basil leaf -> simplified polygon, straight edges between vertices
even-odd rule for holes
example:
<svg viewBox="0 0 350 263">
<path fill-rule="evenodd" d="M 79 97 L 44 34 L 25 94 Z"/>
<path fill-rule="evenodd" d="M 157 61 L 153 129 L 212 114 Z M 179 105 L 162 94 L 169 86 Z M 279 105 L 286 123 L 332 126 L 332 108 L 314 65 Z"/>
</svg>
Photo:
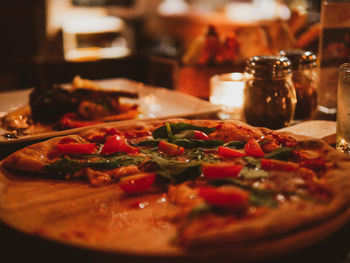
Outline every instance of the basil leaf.
<svg viewBox="0 0 350 263">
<path fill-rule="evenodd" d="M 223 146 L 235 149 L 243 149 L 245 145 L 245 143 L 244 142 L 236 141 L 230 141 L 232 142 L 228 142 L 223 145 Z"/>
<path fill-rule="evenodd" d="M 284 146 L 277 149 L 266 155 L 265 156 L 264 158 L 266 159 L 270 159 L 285 160 L 292 155 L 294 148 L 292 147 L 284 147 Z"/>
<path fill-rule="evenodd" d="M 80 170 L 80 164 L 79 162 L 66 157 L 64 157 L 64 158 L 54 162 L 51 164 L 46 166 L 45 169 L 47 173 L 52 174 L 58 176 L 65 176 L 65 175 L 74 173 Z"/>
<path fill-rule="evenodd" d="M 155 139 L 157 140 L 148 140 L 142 141 L 138 143 L 137 142 L 137 146 L 147 146 L 158 147 L 159 142 L 162 140 L 158 139 Z"/>
<path fill-rule="evenodd" d="M 186 123 L 171 123 L 168 125 L 172 128 L 171 129 L 173 135 L 177 134 L 182 131 L 187 130 L 198 130 L 203 132 L 207 134 L 210 134 L 216 131 L 216 127 L 202 127 L 193 125 Z M 164 125 L 154 130 L 152 134 L 155 139 L 158 138 L 168 138 L 169 135 L 167 129 L 166 125 Z"/>
</svg>

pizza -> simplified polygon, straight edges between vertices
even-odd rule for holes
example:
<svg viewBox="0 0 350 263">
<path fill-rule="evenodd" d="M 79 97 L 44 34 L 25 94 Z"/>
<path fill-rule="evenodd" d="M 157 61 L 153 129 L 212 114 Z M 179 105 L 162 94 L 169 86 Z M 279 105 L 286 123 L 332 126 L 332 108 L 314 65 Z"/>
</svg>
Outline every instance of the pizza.
<svg viewBox="0 0 350 263">
<path fill-rule="evenodd" d="M 73 192 L 76 186 L 80 197 L 84 191 L 101 195 L 105 190 L 109 197 L 103 200 L 104 212 L 84 212 L 76 222 L 65 222 L 65 229 L 72 224 L 82 232 L 79 236 L 69 235 L 69 240 L 94 247 L 103 244 L 110 249 L 138 254 L 189 256 L 235 255 L 237 260 L 248 260 L 285 253 L 313 243 L 329 235 L 346 223 L 349 218 L 350 184 L 350 158 L 336 151 L 322 140 L 250 126 L 238 121 L 226 121 L 171 119 L 118 124 L 86 130 L 76 134 L 55 138 L 26 147 L 12 154 L 2 161 L 2 168 L 14 174 L 30 175 L 54 182 L 64 181 Z M 67 236 L 57 232 L 60 227 L 55 223 L 52 231 L 54 238 L 62 241 Z M 83 191 L 75 183 L 82 182 L 85 186 Z M 103 218 L 100 213 L 106 213 Z"/>
<path fill-rule="evenodd" d="M 53 85 L 50 89 L 44 90 L 37 88 L 30 92 L 29 105 L 15 110 L 9 113 L 0 119 L 0 126 L 7 131 L 2 135 L 6 138 L 11 139 L 15 139 L 20 136 L 35 134 L 51 131 L 57 131 L 83 127 L 105 122 L 109 122 L 132 119 L 136 118 L 139 113 L 138 104 L 121 101 L 121 98 L 136 99 L 139 97 L 137 93 L 123 90 L 110 90 L 104 89 L 91 80 L 81 78 L 77 75 L 73 80 L 70 90 L 61 85 Z"/>
</svg>

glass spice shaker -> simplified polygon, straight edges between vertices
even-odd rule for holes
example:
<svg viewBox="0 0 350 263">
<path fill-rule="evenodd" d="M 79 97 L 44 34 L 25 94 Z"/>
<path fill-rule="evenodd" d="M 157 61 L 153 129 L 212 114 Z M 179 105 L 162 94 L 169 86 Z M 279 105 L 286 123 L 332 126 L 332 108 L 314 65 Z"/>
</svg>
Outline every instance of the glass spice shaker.
<svg viewBox="0 0 350 263">
<path fill-rule="evenodd" d="M 264 126 L 273 129 L 278 129 L 290 125 L 294 116 L 296 101 L 296 95 L 294 86 L 291 77 L 291 64 L 287 57 L 267 56 L 254 56 L 247 61 L 245 72 L 247 73 L 248 78 L 245 85 L 244 94 L 244 104 L 243 109 L 246 121 L 250 124 L 256 126 Z"/>
<path fill-rule="evenodd" d="M 297 97 L 297 101 L 294 119 L 299 120 L 311 119 L 315 117 L 317 110 L 317 72 L 316 55 L 310 51 L 294 50 L 282 50 L 279 54 L 286 57 L 291 61 L 292 71 L 292 79 L 296 92 Z"/>
</svg>

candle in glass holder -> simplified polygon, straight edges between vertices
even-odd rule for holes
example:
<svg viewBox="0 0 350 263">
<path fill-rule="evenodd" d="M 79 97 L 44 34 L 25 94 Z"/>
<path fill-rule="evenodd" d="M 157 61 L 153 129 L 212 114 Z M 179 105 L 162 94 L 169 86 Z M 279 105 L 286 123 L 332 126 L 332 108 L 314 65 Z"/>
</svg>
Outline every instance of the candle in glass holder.
<svg viewBox="0 0 350 263">
<path fill-rule="evenodd" d="M 210 101 L 212 104 L 221 105 L 223 110 L 218 114 L 221 119 L 237 119 L 241 120 L 242 118 L 243 96 L 244 92 L 245 80 L 245 75 L 242 73 L 226 73 L 228 74 L 214 75 L 210 80 Z"/>
</svg>

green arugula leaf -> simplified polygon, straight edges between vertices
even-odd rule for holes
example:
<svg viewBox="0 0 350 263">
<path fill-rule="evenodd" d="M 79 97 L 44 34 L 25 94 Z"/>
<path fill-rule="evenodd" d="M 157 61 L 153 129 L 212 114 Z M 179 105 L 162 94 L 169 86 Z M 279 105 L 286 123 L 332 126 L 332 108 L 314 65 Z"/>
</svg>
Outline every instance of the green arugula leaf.
<svg viewBox="0 0 350 263">
<path fill-rule="evenodd" d="M 167 136 L 168 139 L 171 143 L 174 139 L 174 137 L 170 123 L 167 122 L 165 125 L 167 134 Z"/>
<path fill-rule="evenodd" d="M 156 173 L 168 179 L 170 179 L 176 183 L 184 182 L 185 181 L 192 180 L 200 176 L 201 172 L 200 169 L 201 163 L 197 161 L 193 161 L 185 162 L 168 159 L 161 157 L 157 153 L 153 153 L 151 160 L 157 164 L 159 168 Z"/>
<path fill-rule="evenodd" d="M 158 147 L 158 145 L 161 140 L 160 139 L 157 139 L 153 140 L 148 140 L 142 141 L 136 144 L 138 146 L 147 146 Z"/>
<path fill-rule="evenodd" d="M 194 130 L 185 130 L 181 131 L 174 136 L 178 139 L 193 139 L 194 137 Z"/>
<path fill-rule="evenodd" d="M 117 156 L 108 156 L 110 157 L 98 156 L 91 159 L 86 160 L 84 159 L 79 161 L 66 157 L 57 161 L 56 161 L 51 164 L 46 166 L 45 169 L 48 173 L 56 175 L 61 176 L 74 173 L 78 171 L 84 167 L 89 167 L 99 169 L 111 169 L 118 168 L 122 166 L 133 165 L 133 164 L 137 165 L 141 163 L 145 158 L 141 156 L 136 156 L 121 155 Z"/>
<path fill-rule="evenodd" d="M 192 158 L 192 160 L 204 163 L 215 163 L 220 161 L 221 159 L 218 157 L 211 154 L 205 153 L 204 152 L 202 148 L 197 148 L 193 149 L 187 150 L 187 155 L 191 156 Z"/>
<path fill-rule="evenodd" d="M 247 165 L 243 167 L 238 176 L 238 177 L 249 180 L 256 179 L 260 179 L 265 178 L 269 176 L 269 173 L 261 168 L 261 163 L 260 159 L 255 158 L 250 156 L 245 156 L 247 157 L 243 157 L 243 158 L 247 164 Z"/>
<path fill-rule="evenodd" d="M 267 171 L 260 169 L 254 168 L 250 168 L 246 166 L 242 168 L 238 176 L 239 177 L 247 180 L 260 179 L 265 178 L 269 176 L 269 174 Z"/>
<path fill-rule="evenodd" d="M 228 142 L 223 145 L 223 146 L 235 149 L 243 149 L 245 145 L 245 143 L 244 142 L 236 141 L 230 141 L 232 142 Z"/>
<path fill-rule="evenodd" d="M 82 168 L 83 167 L 90 167 L 100 169 L 107 169 L 105 170 L 117 168 L 124 166 L 133 165 L 137 165 L 141 163 L 145 158 L 141 156 L 117 155 L 119 156 L 112 156 L 107 158 L 105 157 L 97 159 L 91 160 L 87 160 L 89 161 L 81 163 Z"/>
<path fill-rule="evenodd" d="M 223 142 L 219 140 L 196 140 L 180 139 L 176 139 L 171 143 L 173 143 L 179 146 L 186 148 L 186 149 L 202 147 L 200 148 L 214 148 L 224 144 L 223 143 Z"/>
<path fill-rule="evenodd" d="M 202 127 L 193 125 L 186 123 L 171 123 L 168 125 L 172 128 L 171 129 L 173 135 L 177 134 L 182 131 L 187 130 L 198 130 L 203 132 L 207 134 L 210 134 L 216 131 L 216 127 Z M 160 138 L 168 138 L 169 134 L 167 129 L 167 125 L 164 125 L 154 130 L 152 134 L 155 139 Z"/>
<path fill-rule="evenodd" d="M 250 196 L 249 197 L 249 201 L 252 205 L 257 206 L 265 206 L 273 208 L 275 208 L 278 206 L 277 202 L 273 197 L 273 195 L 270 195 L 262 194 L 258 192 L 251 192 Z"/>
<path fill-rule="evenodd" d="M 264 158 L 266 159 L 270 159 L 285 160 L 289 158 L 292 154 L 294 149 L 293 147 L 284 147 L 284 146 L 277 149 L 266 155 L 265 156 Z"/>
<path fill-rule="evenodd" d="M 201 147 L 202 148 L 214 148 L 219 146 L 223 144 L 223 142 L 219 140 L 200 140 L 182 139 L 175 137 L 171 143 L 172 143 L 185 148 L 188 149 Z M 161 139 L 155 139 L 153 140 L 147 140 L 137 143 L 137 146 L 148 146 L 157 147 Z"/>
<path fill-rule="evenodd" d="M 213 210 L 211 205 L 207 203 L 201 203 L 195 207 L 189 212 L 188 217 L 189 220 L 192 220 L 210 212 Z"/>
<path fill-rule="evenodd" d="M 271 141 L 271 139 L 265 138 L 259 141 L 259 145 L 261 146 Z"/>
<path fill-rule="evenodd" d="M 256 168 L 260 169 L 261 167 L 261 163 L 260 159 L 249 156 L 245 156 L 244 158 L 243 156 L 243 160 L 248 164 L 246 165 L 251 168 Z"/>
</svg>

